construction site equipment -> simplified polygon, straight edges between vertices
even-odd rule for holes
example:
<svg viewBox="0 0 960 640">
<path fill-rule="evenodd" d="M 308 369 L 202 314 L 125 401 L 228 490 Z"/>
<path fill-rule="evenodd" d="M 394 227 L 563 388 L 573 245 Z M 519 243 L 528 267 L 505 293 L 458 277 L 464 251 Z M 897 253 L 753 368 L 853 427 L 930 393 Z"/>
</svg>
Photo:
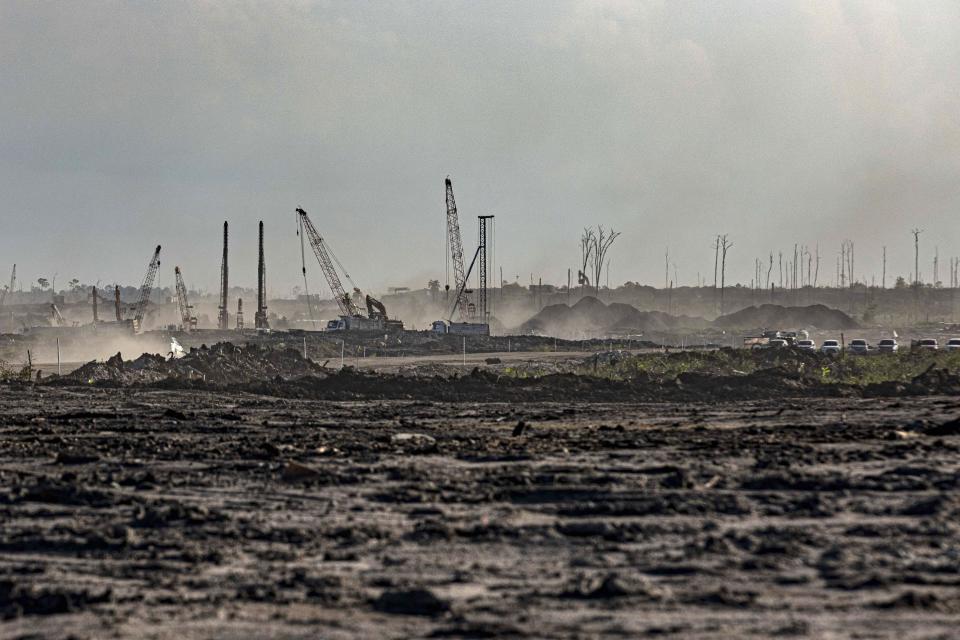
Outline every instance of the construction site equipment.
<svg viewBox="0 0 960 640">
<path fill-rule="evenodd" d="M 344 288 L 331 258 L 332 253 L 327 245 L 314 226 L 307 213 L 301 207 L 296 210 L 301 219 L 302 225 L 324 275 L 343 316 L 362 316 L 359 308 Z M 346 279 L 350 280 L 348 274 Z"/>
<path fill-rule="evenodd" d="M 385 329 L 402 329 L 403 325 L 402 321 L 396 320 L 392 320 L 388 317 L 385 305 L 377 299 L 369 295 L 365 295 L 365 302 L 367 307 L 368 317 L 372 320 L 376 320 L 380 321 Z"/>
<path fill-rule="evenodd" d="M 257 310 L 255 314 L 255 328 L 259 330 L 265 330 L 269 329 L 269 324 L 267 315 L 266 294 L 265 269 L 264 244 L 264 230 L 263 221 L 259 221 L 258 266 L 258 289 Z"/>
<path fill-rule="evenodd" d="M 160 265 L 159 255 L 162 247 L 158 244 L 148 266 L 148 270 L 141 286 L 138 299 L 134 309 L 133 328 L 135 333 L 139 333 L 141 329 L 144 316 L 152 291 L 155 278 Z"/>
<path fill-rule="evenodd" d="M 243 307 L 243 302 L 242 298 L 238 298 L 238 304 L 236 316 L 236 330 L 240 331 L 244 328 Z"/>
<path fill-rule="evenodd" d="M 481 263 L 481 272 L 480 276 L 481 284 L 481 302 L 482 306 L 480 319 L 486 324 L 488 312 L 486 306 L 486 285 L 487 277 L 486 273 L 487 243 L 487 220 L 492 219 L 494 216 L 478 216 L 480 227 L 480 237 L 477 249 L 470 264 L 465 276 L 464 283 L 458 291 L 457 300 L 459 300 L 461 295 L 465 292 L 466 282 L 469 278 L 479 258 Z M 448 317 L 447 324 L 453 324 L 452 318 L 458 307 L 456 302 Z M 472 303 L 468 303 L 468 316 L 472 317 L 476 315 L 475 307 Z"/>
<path fill-rule="evenodd" d="M 343 266 L 315 228 L 307 213 L 301 207 L 296 209 L 300 219 L 300 225 L 308 239 L 329 286 L 341 312 L 339 319 L 328 321 L 327 331 L 350 330 L 383 330 L 386 326 L 386 314 L 383 308 L 383 316 L 371 317 L 365 316 L 352 296 L 345 291 L 334 263 L 343 271 L 344 275 L 357 292 L 360 292 Z M 394 322 L 391 327 L 402 327 L 402 323 Z"/>
<path fill-rule="evenodd" d="M 221 291 L 218 320 L 218 328 L 222 330 L 229 330 L 229 314 L 227 306 L 228 288 L 228 222 L 224 220 L 223 231 L 223 250 L 221 270 Z"/>
<path fill-rule="evenodd" d="M 488 274 L 487 263 L 487 222 L 495 217 L 491 215 L 478 216 L 479 226 L 479 241 L 478 245 L 479 267 L 479 318 L 482 323 L 489 323 L 489 314 L 487 300 L 487 278 Z"/>
<path fill-rule="evenodd" d="M 378 313 L 372 315 L 364 315 L 353 296 L 345 291 L 334 263 L 338 266 L 359 296 L 360 291 L 329 246 L 314 226 L 305 210 L 298 208 L 297 213 L 300 217 L 300 227 L 306 235 L 314 254 L 340 310 L 340 318 L 327 323 L 327 331 L 353 331 L 395 329 L 403 329 L 403 323 L 398 321 L 388 321 L 386 310 L 380 301 L 372 298 L 377 304 L 367 310 L 369 314 L 374 307 Z"/>
<path fill-rule="evenodd" d="M 188 304 L 187 291 L 179 266 L 175 266 L 175 284 L 178 306 L 181 318 L 182 330 L 188 332 L 196 330 L 197 326 L 197 318 L 192 315 L 192 305 Z"/>
<path fill-rule="evenodd" d="M 466 320 L 468 316 L 468 301 L 466 295 L 466 284 L 467 278 L 464 269 L 462 242 L 458 217 L 458 212 L 453 192 L 452 183 L 449 177 L 445 179 L 446 195 L 446 218 L 449 248 L 454 274 L 454 289 L 457 293 L 454 304 L 455 309 L 458 309 L 462 320 Z"/>
<path fill-rule="evenodd" d="M 13 264 L 12 272 L 9 286 L 3 290 L 0 294 L 0 307 L 4 304 L 8 295 L 12 295 L 15 286 L 16 276 L 16 264 Z"/>
</svg>

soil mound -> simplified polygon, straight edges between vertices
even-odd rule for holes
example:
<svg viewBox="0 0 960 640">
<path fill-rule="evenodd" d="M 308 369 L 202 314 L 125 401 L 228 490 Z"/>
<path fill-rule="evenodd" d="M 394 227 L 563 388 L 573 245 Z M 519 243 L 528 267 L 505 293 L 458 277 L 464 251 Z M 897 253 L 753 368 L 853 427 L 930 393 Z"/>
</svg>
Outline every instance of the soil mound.
<svg viewBox="0 0 960 640">
<path fill-rule="evenodd" d="M 219 343 L 211 347 L 194 348 L 182 358 L 169 360 L 156 354 L 144 354 L 132 361 L 124 361 L 119 352 L 104 362 L 92 361 L 60 379 L 66 383 L 116 383 L 121 385 L 148 384 L 172 380 L 200 381 L 216 385 L 242 384 L 279 378 L 287 380 L 308 375 L 323 376 L 324 369 L 313 361 L 306 359 L 296 349 L 274 349 L 252 345 L 241 347 L 228 343 Z"/>
<path fill-rule="evenodd" d="M 859 328 L 859 324 L 846 313 L 820 304 L 797 307 L 787 307 L 771 304 L 747 307 L 736 312 L 718 317 L 713 324 L 719 328 L 730 329 L 753 329 L 768 328 L 789 329 L 814 328 L 834 330 Z"/>
<path fill-rule="evenodd" d="M 703 319 L 684 316 L 674 316 L 658 311 L 641 311 L 628 304 L 612 303 L 608 305 L 593 297 L 585 297 L 572 306 L 561 304 L 547 306 L 518 328 L 520 333 L 538 333 L 552 336 L 577 338 L 590 335 L 617 333 L 668 332 L 680 329 L 704 328 L 707 324 Z"/>
</svg>

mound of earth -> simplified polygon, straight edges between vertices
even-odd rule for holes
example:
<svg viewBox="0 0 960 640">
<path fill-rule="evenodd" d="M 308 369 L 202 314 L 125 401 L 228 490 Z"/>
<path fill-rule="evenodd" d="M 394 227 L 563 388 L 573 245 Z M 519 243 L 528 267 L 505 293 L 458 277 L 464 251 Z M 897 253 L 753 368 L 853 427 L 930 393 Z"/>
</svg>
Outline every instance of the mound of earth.
<svg viewBox="0 0 960 640">
<path fill-rule="evenodd" d="M 612 303 L 608 305 L 593 297 L 585 297 L 572 306 L 561 304 L 547 306 L 518 328 L 519 333 L 537 333 L 560 337 L 579 337 L 585 335 L 636 332 L 668 332 L 683 329 L 702 329 L 708 324 L 703 319 L 684 316 L 675 316 L 659 311 L 641 311 L 628 304 Z"/>
<path fill-rule="evenodd" d="M 747 307 L 736 312 L 718 317 L 713 324 L 719 328 L 730 329 L 738 328 L 743 329 L 772 328 L 785 329 L 814 328 L 834 330 L 855 329 L 860 326 L 854 319 L 842 311 L 819 304 L 796 307 L 787 307 L 771 304 Z"/>
<path fill-rule="evenodd" d="M 324 371 L 323 367 L 304 357 L 295 349 L 274 349 L 252 345 L 240 347 L 227 342 L 208 347 L 192 348 L 188 354 L 178 359 L 167 359 L 160 355 L 144 354 L 132 361 L 124 361 L 119 352 L 104 362 L 92 361 L 60 379 L 66 383 L 86 383 L 111 382 L 123 385 L 155 383 L 170 380 L 198 381 L 217 385 L 242 384 L 279 378 L 287 380 L 309 375 L 322 376 Z"/>
</svg>

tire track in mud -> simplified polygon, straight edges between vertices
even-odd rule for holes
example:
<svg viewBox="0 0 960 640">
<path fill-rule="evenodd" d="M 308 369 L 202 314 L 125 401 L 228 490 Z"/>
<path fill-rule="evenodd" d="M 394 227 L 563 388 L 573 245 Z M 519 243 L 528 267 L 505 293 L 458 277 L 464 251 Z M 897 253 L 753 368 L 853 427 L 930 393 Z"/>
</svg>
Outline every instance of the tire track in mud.
<svg viewBox="0 0 960 640">
<path fill-rule="evenodd" d="M 189 638 L 233 636 L 324 637 L 757 637 L 948 637 L 960 622 L 959 437 L 927 434 L 960 415 L 960 401 L 935 397 L 896 400 L 814 399 L 713 404 L 669 404 L 320 402 L 201 391 L 21 389 L 0 388 L 0 406 L 9 417 L 0 427 L 0 638 L 31 632 L 47 637 L 122 635 Z"/>
</svg>

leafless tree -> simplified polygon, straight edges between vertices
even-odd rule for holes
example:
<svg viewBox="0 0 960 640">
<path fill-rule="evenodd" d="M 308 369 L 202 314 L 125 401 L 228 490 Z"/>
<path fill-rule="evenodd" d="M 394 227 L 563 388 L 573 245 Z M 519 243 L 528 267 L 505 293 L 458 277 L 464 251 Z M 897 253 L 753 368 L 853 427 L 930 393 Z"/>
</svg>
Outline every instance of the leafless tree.
<svg viewBox="0 0 960 640">
<path fill-rule="evenodd" d="M 915 261 L 914 284 L 915 286 L 919 287 L 921 282 L 919 274 L 919 235 L 924 231 L 916 228 L 910 232 L 914 235 L 915 253 Z"/>
<path fill-rule="evenodd" d="M 770 282 L 770 276 L 772 271 L 773 263 L 773 254 L 774 253 L 770 252 L 769 257 L 769 264 L 767 273 L 766 277 L 766 281 L 765 288 L 769 290 Z"/>
<path fill-rule="evenodd" d="M 816 265 L 813 282 L 813 286 L 816 287 L 817 285 L 819 269 L 820 261 L 819 247 L 819 243 L 817 243 L 816 248 Z"/>
<path fill-rule="evenodd" d="M 882 262 L 883 260 L 882 269 L 882 288 L 885 289 L 886 277 L 886 246 L 883 246 L 883 255 Z"/>
<path fill-rule="evenodd" d="M 720 236 L 718 235 L 715 240 L 715 258 L 714 279 L 714 283 L 713 285 L 714 291 L 717 289 L 718 279 L 719 254 L 720 242 Z"/>
<path fill-rule="evenodd" d="M 597 295 L 599 295 L 600 283 L 600 279 L 607 253 L 611 245 L 620 234 L 612 229 L 605 231 L 601 225 L 597 225 L 597 232 L 593 236 L 593 248 L 592 252 L 594 284 Z"/>
<path fill-rule="evenodd" d="M 729 242 L 725 233 L 720 237 L 721 259 L 721 284 L 720 288 L 721 296 L 721 315 L 723 315 L 724 309 L 724 298 L 725 276 L 725 267 L 727 252 L 732 246 L 732 242 Z"/>
</svg>

